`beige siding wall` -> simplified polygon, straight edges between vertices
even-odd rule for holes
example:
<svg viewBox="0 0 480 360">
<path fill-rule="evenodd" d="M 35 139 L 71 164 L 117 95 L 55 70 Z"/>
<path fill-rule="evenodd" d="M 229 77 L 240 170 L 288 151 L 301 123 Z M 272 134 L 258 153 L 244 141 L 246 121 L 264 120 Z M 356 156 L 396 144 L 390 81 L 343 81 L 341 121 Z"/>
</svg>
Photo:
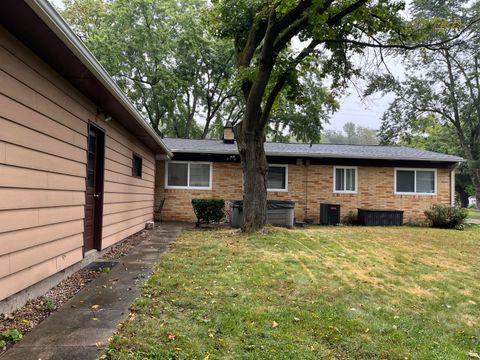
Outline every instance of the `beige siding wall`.
<svg viewBox="0 0 480 360">
<path fill-rule="evenodd" d="M 154 180 L 155 175 L 154 154 L 113 120 L 107 123 L 97 118 L 95 106 L 0 26 L 0 300 L 5 298 L 81 260 L 83 256 L 83 243 L 87 134 L 89 121 L 94 122 L 106 131 L 106 144 L 103 249 L 142 229 L 145 222 L 152 219 Z M 132 151 L 143 157 L 143 179 L 131 177 Z"/>
<path fill-rule="evenodd" d="M 451 171 L 447 169 L 437 169 L 437 195 L 394 195 L 394 167 L 384 167 L 362 166 L 358 167 L 358 191 L 354 194 L 333 193 L 333 165 L 288 165 L 288 192 L 268 192 L 268 199 L 295 201 L 295 216 L 297 220 L 312 219 L 315 223 L 319 223 L 320 203 L 341 203 L 341 217 L 345 216 L 351 211 L 356 212 L 358 208 L 400 209 L 404 210 L 405 221 L 420 221 L 424 219 L 423 211 L 435 203 L 441 203 L 449 205 L 451 200 Z M 213 177 L 212 190 L 164 189 L 165 175 L 165 161 L 157 161 L 156 204 L 165 199 L 162 215 L 163 220 L 195 221 L 195 215 L 190 201 L 194 198 L 222 198 L 228 201 L 242 199 L 242 169 L 239 163 L 213 163 Z"/>
</svg>

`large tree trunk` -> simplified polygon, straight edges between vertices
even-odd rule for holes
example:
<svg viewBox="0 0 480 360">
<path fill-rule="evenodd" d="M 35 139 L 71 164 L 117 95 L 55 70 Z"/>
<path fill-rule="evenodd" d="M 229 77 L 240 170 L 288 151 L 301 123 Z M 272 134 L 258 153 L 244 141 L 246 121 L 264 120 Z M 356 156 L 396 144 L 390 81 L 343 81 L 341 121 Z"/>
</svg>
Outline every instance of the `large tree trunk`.
<svg viewBox="0 0 480 360">
<path fill-rule="evenodd" d="M 248 130 L 243 127 L 244 123 L 240 123 L 235 128 L 235 134 L 243 169 L 244 183 L 243 210 L 243 222 L 242 231 L 249 233 L 254 232 L 263 228 L 266 222 L 266 213 L 267 189 L 266 178 L 268 169 L 268 165 L 264 149 L 264 134 L 262 129 L 252 129 Z"/>
</svg>

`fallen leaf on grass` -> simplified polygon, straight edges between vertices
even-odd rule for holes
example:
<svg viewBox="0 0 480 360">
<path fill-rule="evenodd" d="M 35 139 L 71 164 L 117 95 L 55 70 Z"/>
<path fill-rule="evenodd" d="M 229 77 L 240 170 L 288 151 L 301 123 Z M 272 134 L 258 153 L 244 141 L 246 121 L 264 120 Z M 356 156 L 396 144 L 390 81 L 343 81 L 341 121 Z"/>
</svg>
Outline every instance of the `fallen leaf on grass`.
<svg viewBox="0 0 480 360">
<path fill-rule="evenodd" d="M 169 341 L 170 340 L 171 341 L 175 340 L 176 336 L 176 334 L 172 333 L 168 333 L 167 337 Z"/>
</svg>

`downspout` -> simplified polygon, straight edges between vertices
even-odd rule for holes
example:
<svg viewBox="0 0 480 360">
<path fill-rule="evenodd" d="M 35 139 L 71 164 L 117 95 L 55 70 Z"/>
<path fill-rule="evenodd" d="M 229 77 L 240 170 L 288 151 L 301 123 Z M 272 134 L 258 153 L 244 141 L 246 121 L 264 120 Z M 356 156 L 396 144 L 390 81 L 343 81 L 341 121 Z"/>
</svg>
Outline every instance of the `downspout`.
<svg viewBox="0 0 480 360">
<path fill-rule="evenodd" d="M 450 197 L 451 197 L 450 201 L 450 205 L 451 207 L 455 207 L 456 206 L 455 179 L 456 170 L 458 166 L 459 165 L 456 165 L 451 172 L 450 177 L 450 187 L 451 185 L 450 192 Z"/>
<path fill-rule="evenodd" d="M 306 159 L 305 162 L 305 177 L 304 175 L 305 181 L 305 202 L 304 221 L 305 223 L 308 218 L 308 180 L 309 168 L 310 160 Z"/>
</svg>

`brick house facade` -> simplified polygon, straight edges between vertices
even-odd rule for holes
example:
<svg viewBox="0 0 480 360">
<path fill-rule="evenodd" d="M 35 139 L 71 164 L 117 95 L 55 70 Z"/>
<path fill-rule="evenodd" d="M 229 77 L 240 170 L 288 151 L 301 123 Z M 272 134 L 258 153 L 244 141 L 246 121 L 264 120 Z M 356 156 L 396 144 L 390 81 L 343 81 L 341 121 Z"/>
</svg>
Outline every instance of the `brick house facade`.
<svg viewBox="0 0 480 360">
<path fill-rule="evenodd" d="M 455 171 L 456 163 L 451 162 L 410 160 L 347 159 L 315 159 L 305 160 L 305 157 L 268 157 L 269 163 L 286 167 L 287 187 L 281 191 L 268 191 L 268 198 L 272 200 L 289 200 L 295 202 L 295 219 L 301 221 L 310 220 L 318 224 L 320 213 L 320 203 L 341 203 L 341 218 L 351 212 L 356 212 L 358 208 L 383 209 L 395 209 L 404 211 L 404 221 L 418 222 L 424 219 L 424 210 L 437 203 L 452 205 L 454 201 Z M 166 176 L 168 160 L 157 160 L 156 168 L 155 203 L 159 204 L 164 199 L 161 215 L 163 220 L 188 221 L 196 221 L 191 202 L 192 198 L 223 198 L 227 203 L 227 211 L 231 200 L 242 200 L 243 176 L 241 165 L 237 158 L 227 153 L 222 156 L 218 154 L 178 153 L 173 149 L 174 156 L 172 160 L 194 163 L 211 163 L 211 180 L 210 187 L 205 189 L 169 188 Z M 432 171 L 435 177 L 435 192 L 431 194 L 401 194 L 396 191 L 396 172 L 404 170 Z M 354 192 L 336 192 L 334 186 L 335 168 L 355 168 L 356 187 Z M 165 139 L 166 143 L 172 145 L 173 139 Z M 192 146 L 197 146 L 191 139 Z"/>
</svg>

